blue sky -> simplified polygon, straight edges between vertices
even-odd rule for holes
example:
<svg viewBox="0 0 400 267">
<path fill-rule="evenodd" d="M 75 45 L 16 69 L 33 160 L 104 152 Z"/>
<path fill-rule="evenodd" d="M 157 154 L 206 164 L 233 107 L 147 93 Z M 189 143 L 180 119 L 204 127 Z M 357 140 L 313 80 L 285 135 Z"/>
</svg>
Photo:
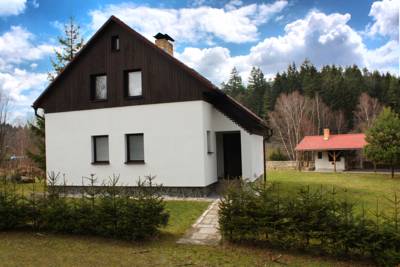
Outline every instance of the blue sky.
<svg viewBox="0 0 400 267">
<path fill-rule="evenodd" d="M 175 40 L 175 56 L 201 73 L 217 85 L 228 78 L 230 70 L 235 66 L 242 75 L 245 81 L 252 66 L 259 66 L 269 78 L 277 72 L 284 70 L 291 61 L 300 64 L 306 57 L 319 67 L 325 64 L 349 65 L 354 64 L 383 72 L 389 71 L 398 75 L 399 69 L 399 0 L 366 1 L 322 0 L 286 0 L 249 1 L 231 0 L 220 1 L 210 0 L 155 1 L 79 0 L 58 1 L 50 0 L 0 0 L 0 88 L 10 94 L 12 101 L 12 118 L 21 117 L 25 118 L 31 113 L 30 106 L 33 101 L 47 85 L 47 73 L 51 68 L 49 59 L 58 45 L 56 40 L 62 31 L 62 26 L 72 15 L 81 26 L 83 37 L 87 40 L 105 21 L 110 15 L 114 15 L 151 40 L 153 35 L 160 31 L 171 35 Z"/>
</svg>

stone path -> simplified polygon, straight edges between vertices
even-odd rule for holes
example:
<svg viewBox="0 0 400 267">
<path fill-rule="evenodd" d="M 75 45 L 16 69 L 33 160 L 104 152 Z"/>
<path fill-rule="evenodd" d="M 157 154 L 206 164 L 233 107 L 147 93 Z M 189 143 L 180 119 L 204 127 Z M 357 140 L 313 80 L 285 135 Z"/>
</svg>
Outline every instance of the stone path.
<svg viewBox="0 0 400 267">
<path fill-rule="evenodd" d="M 219 200 L 218 199 L 211 203 L 207 210 L 203 213 L 182 238 L 177 241 L 177 243 L 184 244 L 214 245 L 218 244 L 221 239 L 221 236 L 218 229 L 219 225 L 218 218 Z"/>
</svg>

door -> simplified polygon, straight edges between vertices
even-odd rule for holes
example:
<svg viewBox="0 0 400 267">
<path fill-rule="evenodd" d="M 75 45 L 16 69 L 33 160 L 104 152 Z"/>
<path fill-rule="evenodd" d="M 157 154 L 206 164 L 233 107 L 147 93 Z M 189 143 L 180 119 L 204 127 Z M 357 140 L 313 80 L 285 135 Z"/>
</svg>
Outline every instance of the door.
<svg viewBox="0 0 400 267">
<path fill-rule="evenodd" d="M 223 133 L 223 140 L 224 162 L 224 174 L 225 178 L 238 178 L 242 176 L 242 170 L 241 149 L 241 145 L 240 132 L 236 132 L 232 133 Z"/>
</svg>

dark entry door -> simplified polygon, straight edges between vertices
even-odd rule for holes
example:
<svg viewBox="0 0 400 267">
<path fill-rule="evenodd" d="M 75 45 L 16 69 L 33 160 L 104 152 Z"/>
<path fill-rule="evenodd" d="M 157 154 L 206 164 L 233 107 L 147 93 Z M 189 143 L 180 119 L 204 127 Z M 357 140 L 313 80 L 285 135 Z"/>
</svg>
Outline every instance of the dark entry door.
<svg viewBox="0 0 400 267">
<path fill-rule="evenodd" d="M 224 163 L 224 176 L 227 178 L 237 178 L 242 176 L 242 170 L 241 149 L 241 145 L 240 132 L 236 133 L 224 133 L 223 136 Z"/>
</svg>

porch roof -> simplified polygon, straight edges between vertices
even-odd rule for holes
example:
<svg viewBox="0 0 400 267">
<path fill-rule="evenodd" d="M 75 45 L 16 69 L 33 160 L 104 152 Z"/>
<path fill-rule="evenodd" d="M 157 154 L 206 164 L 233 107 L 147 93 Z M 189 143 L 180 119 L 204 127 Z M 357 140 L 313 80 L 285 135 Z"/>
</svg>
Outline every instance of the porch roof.
<svg viewBox="0 0 400 267">
<path fill-rule="evenodd" d="M 364 148 L 367 143 L 365 139 L 365 134 L 338 134 L 329 136 L 328 140 L 324 140 L 324 136 L 321 135 L 317 136 L 305 136 L 301 142 L 296 146 L 295 151 L 315 151 L 338 150 L 359 150 Z"/>
</svg>

